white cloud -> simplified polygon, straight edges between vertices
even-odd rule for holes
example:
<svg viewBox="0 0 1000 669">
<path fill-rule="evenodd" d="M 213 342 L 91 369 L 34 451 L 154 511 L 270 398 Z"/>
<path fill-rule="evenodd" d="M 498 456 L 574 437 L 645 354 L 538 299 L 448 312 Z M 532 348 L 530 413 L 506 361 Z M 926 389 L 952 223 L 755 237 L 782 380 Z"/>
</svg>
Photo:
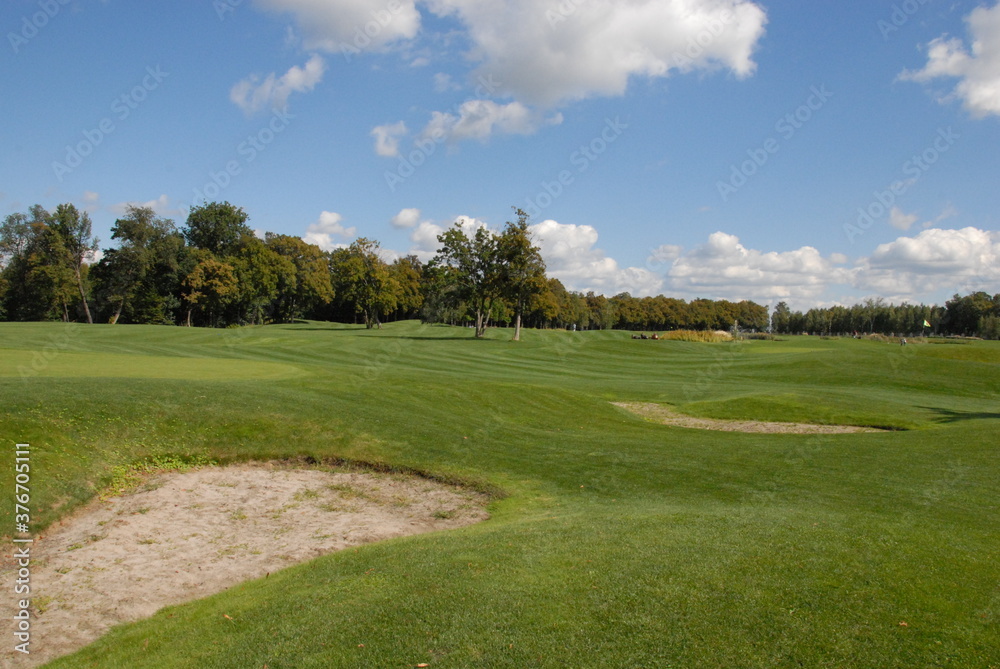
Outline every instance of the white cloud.
<svg viewBox="0 0 1000 669">
<path fill-rule="evenodd" d="M 356 227 L 345 228 L 342 224 L 343 217 L 336 212 L 323 211 L 317 222 L 310 225 L 302 238 L 305 242 L 317 245 L 325 251 L 329 251 L 347 246 L 343 243 L 335 242 L 335 238 L 348 239 L 356 235 Z"/>
<path fill-rule="evenodd" d="M 122 202 L 111 205 L 107 208 L 117 216 L 125 215 L 128 207 L 133 206 L 148 208 L 152 209 L 158 216 L 178 216 L 185 213 L 183 209 L 171 205 L 169 198 L 166 194 L 161 194 L 159 197 L 153 200 L 142 202 Z"/>
<path fill-rule="evenodd" d="M 924 230 L 915 237 L 901 237 L 891 242 L 878 246 L 871 256 L 860 261 L 856 284 L 860 287 L 887 296 L 920 296 L 940 291 L 959 292 L 982 289 L 995 290 L 1000 280 L 1000 232 L 982 230 L 970 227 L 957 230 L 950 230 L 935 228 Z"/>
<path fill-rule="evenodd" d="M 683 246 L 665 244 L 651 250 L 649 257 L 647 259 L 647 265 L 651 267 L 656 267 L 671 263 L 680 257 L 683 252 Z"/>
<path fill-rule="evenodd" d="M 674 72 L 707 71 L 726 68 L 740 77 L 750 76 L 757 67 L 751 58 L 768 20 L 763 9 L 751 0 L 531 0 L 488 2 L 481 0 L 422 0 L 422 6 L 438 15 L 455 19 L 469 48 L 465 57 L 479 67 L 472 76 L 489 74 L 504 83 L 504 94 L 531 105 L 551 106 L 588 97 L 622 95 L 633 77 L 663 78 Z M 254 0 L 261 9 L 290 14 L 300 32 L 305 49 L 339 52 L 352 56 L 407 45 L 423 28 L 416 0 L 338 0 Z M 411 61 L 413 67 L 430 64 L 426 55 Z"/>
<path fill-rule="evenodd" d="M 288 98 L 292 92 L 309 92 L 322 80 L 326 65 L 322 57 L 314 53 L 303 67 L 293 66 L 282 76 L 278 77 L 272 72 L 262 82 L 257 75 L 252 75 L 234 85 L 230 92 L 230 100 L 250 115 L 264 108 L 283 109 L 287 107 Z"/>
<path fill-rule="evenodd" d="M 414 228 L 410 235 L 410 239 L 411 245 L 410 254 L 416 255 L 421 261 L 426 262 L 433 258 L 439 247 L 437 236 L 443 233 L 445 230 L 444 226 L 437 225 L 429 221 L 423 221 Z"/>
<path fill-rule="evenodd" d="M 904 80 L 926 82 L 942 77 L 959 78 L 959 82 L 950 97 L 958 97 L 974 116 L 981 117 L 991 114 L 1000 115 L 1000 3 L 991 8 L 979 7 L 972 11 L 966 19 L 972 39 L 971 53 L 961 39 L 942 36 L 933 40 L 928 46 L 928 61 L 923 69 L 916 71 L 904 71 L 899 77 Z"/>
<path fill-rule="evenodd" d="M 750 0 L 635 0 L 626 3 L 615 0 L 588 0 L 584 3 L 561 0 L 511 0 L 507 2 L 483 2 L 479 0 L 427 0 L 428 7 L 437 14 L 455 17 L 465 26 L 472 46 L 467 56 L 480 64 L 478 74 L 495 76 L 515 99 L 537 105 L 550 106 L 586 97 L 623 95 L 631 77 L 664 77 L 673 72 L 727 68 L 740 77 L 750 76 L 756 68 L 751 55 L 764 31 L 766 12 Z"/>
<path fill-rule="evenodd" d="M 411 247 L 409 253 L 415 255 L 422 261 L 426 262 L 435 256 L 440 246 L 437 237 L 456 223 L 461 223 L 466 234 L 471 236 L 480 228 L 490 229 L 485 222 L 476 218 L 464 215 L 460 215 L 446 226 L 436 224 L 430 221 L 422 221 L 413 228 L 410 237 Z M 416 211 L 417 210 L 404 210 L 399 213 Z"/>
<path fill-rule="evenodd" d="M 918 220 L 918 216 L 915 214 L 906 214 L 897 206 L 893 206 L 890 212 L 889 223 L 891 226 L 901 230 L 907 230 Z"/>
<path fill-rule="evenodd" d="M 748 299 L 767 304 L 785 300 L 794 309 L 806 309 L 821 305 L 858 303 L 863 297 L 849 297 L 849 291 L 863 291 L 865 295 L 878 295 L 892 301 L 925 301 L 941 303 L 952 294 L 980 290 L 996 292 L 1000 283 L 1000 233 L 968 227 L 960 230 L 927 229 L 912 237 L 900 237 L 892 242 L 878 246 L 869 257 L 861 257 L 852 263 L 845 254 L 835 253 L 823 257 L 816 248 L 806 246 L 792 251 L 766 252 L 745 247 L 736 236 L 721 232 L 712 233 L 706 243 L 676 256 L 665 273 L 667 294 L 690 299 L 696 297 L 735 300 Z M 679 247 L 665 245 L 653 250 L 647 262 L 651 268 L 669 262 Z M 952 216 L 956 212 L 949 206 L 940 216 Z M 831 293 L 840 295 L 835 300 L 830 297 Z"/>
<path fill-rule="evenodd" d="M 435 140 L 456 142 L 468 139 L 487 140 L 495 133 L 528 135 L 535 133 L 543 124 L 558 124 L 562 122 L 562 116 L 558 114 L 547 118 L 541 113 L 515 101 L 504 105 L 488 100 L 477 99 L 464 102 L 460 105 L 457 116 L 451 113 L 434 111 L 430 121 L 421 133 L 422 137 Z"/>
<path fill-rule="evenodd" d="M 255 0 L 255 5 L 268 10 L 290 13 L 303 36 L 304 46 L 308 49 L 350 53 L 381 49 L 395 42 L 415 37 L 420 27 L 421 18 L 413 0 L 397 0 L 390 2 L 383 0 L 286 0 Z"/>
<path fill-rule="evenodd" d="M 459 90 L 461 87 L 453 81 L 451 75 L 439 72 L 434 75 L 433 80 L 433 87 L 436 92 L 444 92 L 452 90 Z"/>
<path fill-rule="evenodd" d="M 372 129 L 371 134 L 375 139 L 375 151 L 377 155 L 385 157 L 394 157 L 399 155 L 398 147 L 400 138 L 408 132 L 406 125 L 402 120 L 394 124 L 389 124 L 378 126 Z"/>
<path fill-rule="evenodd" d="M 467 235 L 475 234 L 478 229 L 483 228 L 489 229 L 487 223 L 477 218 L 464 215 L 459 215 L 454 219 L 453 224 L 455 223 L 460 224 Z M 490 231 L 495 235 L 497 231 Z"/>
<path fill-rule="evenodd" d="M 391 225 L 396 228 L 406 229 L 407 228 L 413 228 L 418 224 L 421 211 L 415 208 L 404 208 L 391 218 Z"/>
<path fill-rule="evenodd" d="M 736 236 L 721 232 L 715 232 L 709 236 L 708 242 L 679 257 L 667 272 L 670 289 L 681 296 L 736 300 L 749 299 L 766 303 L 779 300 L 815 298 L 821 294 L 829 283 L 841 283 L 848 279 L 848 270 L 834 266 L 846 260 L 843 256 L 824 258 L 817 249 L 807 246 L 788 252 L 765 252 L 746 248 Z"/>
<path fill-rule="evenodd" d="M 621 268 L 616 260 L 607 256 L 603 250 L 595 247 L 599 237 L 596 228 L 586 225 L 561 224 L 553 220 L 546 220 L 529 227 L 534 241 L 540 249 L 547 266 L 547 273 L 563 282 L 567 289 L 583 292 L 591 291 L 609 296 L 624 292 L 637 296 L 654 295 L 662 291 L 663 281 L 661 277 L 647 269 L 635 267 Z"/>
<path fill-rule="evenodd" d="M 930 228 L 947 219 L 957 216 L 959 212 L 953 205 L 948 204 L 937 217 L 930 221 L 925 221 L 922 225 L 923 228 Z"/>
<path fill-rule="evenodd" d="M 84 191 L 82 198 L 82 202 L 80 209 L 89 213 L 96 213 L 101 207 L 99 193 L 92 191 Z"/>
<path fill-rule="evenodd" d="M 533 134 L 545 125 L 562 124 L 562 114 L 547 114 L 544 110 L 585 98 L 623 95 L 634 78 L 663 78 L 675 73 L 726 69 L 741 78 L 751 75 L 757 66 L 751 58 L 768 21 L 764 10 L 752 0 L 513 0 L 498 3 L 481 0 L 378 0 L 254 0 L 261 9 L 290 14 L 303 35 L 303 45 L 308 49 L 341 52 L 350 58 L 369 50 L 383 51 L 394 48 L 415 67 L 431 64 L 429 55 L 412 56 L 411 48 L 422 27 L 420 8 L 449 19 L 449 32 L 430 37 L 470 45 L 464 57 L 472 69 L 467 80 L 481 82 L 475 97 L 448 111 L 434 111 L 420 136 L 438 141 L 487 140 L 495 134 Z M 323 60 L 314 55 L 304 68 L 293 68 L 283 76 L 249 77 L 232 87 L 230 99 L 249 113 L 267 106 L 284 107 L 291 92 L 310 90 L 323 77 Z M 403 122 L 373 128 L 378 156 L 399 156 L 399 140 L 405 133 Z M 448 73 L 434 74 L 434 89 L 441 92 L 459 88 Z M 505 98 L 502 103 L 487 98 Z"/>
</svg>

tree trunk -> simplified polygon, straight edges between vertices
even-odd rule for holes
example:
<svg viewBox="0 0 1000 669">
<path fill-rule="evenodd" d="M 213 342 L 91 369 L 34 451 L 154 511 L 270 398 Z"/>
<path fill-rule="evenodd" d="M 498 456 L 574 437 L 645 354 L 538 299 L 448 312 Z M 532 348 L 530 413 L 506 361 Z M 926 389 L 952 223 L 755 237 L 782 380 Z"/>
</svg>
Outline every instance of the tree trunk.
<svg viewBox="0 0 1000 669">
<path fill-rule="evenodd" d="M 123 297 L 120 302 L 114 314 L 110 320 L 110 324 L 116 324 L 120 317 L 121 311 L 122 313 L 124 303 L 126 298 Z"/>
<path fill-rule="evenodd" d="M 82 284 L 82 276 L 78 267 L 77 267 L 75 271 L 78 287 L 85 314 L 88 324 L 93 324 L 93 320 L 91 315 Z"/>
<path fill-rule="evenodd" d="M 485 329 L 484 322 L 484 318 L 483 313 L 481 309 L 477 309 L 476 314 L 475 336 L 480 339 L 484 334 Z"/>
<path fill-rule="evenodd" d="M 192 327 L 192 315 L 193 307 L 189 307 L 188 312 L 187 310 L 186 325 L 188 327 Z"/>
<path fill-rule="evenodd" d="M 513 341 L 520 341 L 521 323 L 521 313 L 519 309 L 516 314 L 515 321 L 515 333 L 514 331 Z"/>
</svg>

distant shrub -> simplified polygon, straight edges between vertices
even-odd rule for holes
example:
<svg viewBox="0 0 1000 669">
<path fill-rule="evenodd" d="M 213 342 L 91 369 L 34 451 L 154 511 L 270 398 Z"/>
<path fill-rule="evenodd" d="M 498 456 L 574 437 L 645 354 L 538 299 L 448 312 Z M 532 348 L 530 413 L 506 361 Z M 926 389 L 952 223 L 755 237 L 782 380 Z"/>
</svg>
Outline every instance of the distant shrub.
<svg viewBox="0 0 1000 669">
<path fill-rule="evenodd" d="M 710 343 L 715 343 L 732 341 L 732 337 L 728 332 L 720 331 L 674 330 L 676 331 L 670 331 L 661 336 L 660 339 L 679 341 Z"/>
<path fill-rule="evenodd" d="M 771 333 L 745 333 L 742 336 L 743 339 L 748 340 L 781 341 L 783 341 Z"/>
</svg>

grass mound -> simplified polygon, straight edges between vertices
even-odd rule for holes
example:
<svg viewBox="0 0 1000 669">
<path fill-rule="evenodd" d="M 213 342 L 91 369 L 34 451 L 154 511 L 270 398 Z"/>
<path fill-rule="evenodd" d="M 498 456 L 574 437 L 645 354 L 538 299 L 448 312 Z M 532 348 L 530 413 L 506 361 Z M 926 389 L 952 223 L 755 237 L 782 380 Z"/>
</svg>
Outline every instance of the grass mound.
<svg viewBox="0 0 1000 669">
<path fill-rule="evenodd" d="M 931 425 L 935 418 L 933 413 L 909 407 L 900 403 L 851 393 L 830 392 L 826 393 L 809 392 L 800 394 L 749 395 L 719 400 L 712 400 L 688 403 L 681 407 L 684 413 L 693 416 L 716 420 L 751 420 L 788 423 L 800 423 L 820 425 L 842 425 L 894 430 L 914 429 Z"/>
</svg>

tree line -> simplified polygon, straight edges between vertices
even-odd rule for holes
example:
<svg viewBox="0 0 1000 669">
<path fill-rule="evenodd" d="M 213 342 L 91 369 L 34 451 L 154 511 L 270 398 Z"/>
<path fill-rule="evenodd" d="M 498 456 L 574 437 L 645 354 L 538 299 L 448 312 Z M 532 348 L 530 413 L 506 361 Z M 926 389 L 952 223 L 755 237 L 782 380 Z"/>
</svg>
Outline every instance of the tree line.
<svg viewBox="0 0 1000 669">
<path fill-rule="evenodd" d="M 497 233 L 482 227 L 468 229 L 458 222 L 438 236 L 439 252 L 426 264 L 412 254 L 387 263 L 376 240 L 359 238 L 346 247 L 326 251 L 297 237 L 267 232 L 261 240 L 249 226 L 247 212 L 227 202 L 206 202 L 192 208 L 182 227 L 147 207 L 129 206 L 111 229 L 114 246 L 106 249 L 95 263 L 100 242 L 93 236 L 91 218 L 71 204 L 61 204 L 52 213 L 37 205 L 6 217 L 0 229 L 0 318 L 12 321 L 51 320 L 219 327 L 310 319 L 361 323 L 376 329 L 385 321 L 419 318 L 425 322 L 469 325 L 480 338 L 491 325 L 513 326 L 516 340 L 522 326 L 535 328 L 659 330 L 692 329 L 775 331 L 780 333 L 917 332 L 925 319 L 940 333 L 979 334 L 996 331 L 1000 298 L 980 293 L 949 301 L 945 307 L 896 306 L 870 300 L 863 305 L 793 312 L 780 302 L 771 318 L 767 307 L 748 301 L 635 297 L 625 292 L 611 297 L 567 290 L 558 279 L 547 276 L 545 264 L 531 238 L 527 214 L 522 210 Z"/>
<path fill-rule="evenodd" d="M 773 333 L 793 334 L 850 335 L 857 333 L 895 334 L 900 336 L 933 335 L 977 336 L 988 339 L 1000 339 L 1000 293 L 993 296 L 981 291 L 962 296 L 956 294 L 942 306 L 933 305 L 891 304 L 880 298 L 871 298 L 850 307 L 840 306 L 808 309 L 805 313 L 791 310 L 785 302 L 779 302 L 775 307 L 771 320 Z"/>
</svg>

